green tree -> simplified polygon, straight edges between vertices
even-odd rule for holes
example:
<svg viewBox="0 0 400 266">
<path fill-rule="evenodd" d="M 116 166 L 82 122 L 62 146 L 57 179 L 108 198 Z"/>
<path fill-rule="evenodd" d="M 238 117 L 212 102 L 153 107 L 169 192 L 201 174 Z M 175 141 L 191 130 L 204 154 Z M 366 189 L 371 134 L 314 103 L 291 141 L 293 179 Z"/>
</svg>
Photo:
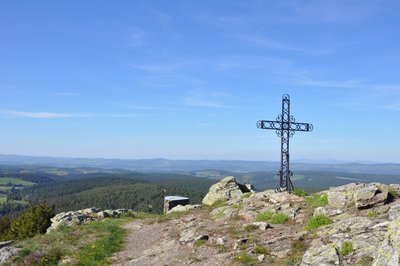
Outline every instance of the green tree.
<svg viewBox="0 0 400 266">
<path fill-rule="evenodd" d="M 31 205 L 12 222 L 7 234 L 7 239 L 22 239 L 32 237 L 37 234 L 41 233 L 45 233 L 47 229 L 51 224 L 50 220 L 54 215 L 53 208 L 48 205 L 46 201 L 41 201 L 36 205 Z"/>
</svg>

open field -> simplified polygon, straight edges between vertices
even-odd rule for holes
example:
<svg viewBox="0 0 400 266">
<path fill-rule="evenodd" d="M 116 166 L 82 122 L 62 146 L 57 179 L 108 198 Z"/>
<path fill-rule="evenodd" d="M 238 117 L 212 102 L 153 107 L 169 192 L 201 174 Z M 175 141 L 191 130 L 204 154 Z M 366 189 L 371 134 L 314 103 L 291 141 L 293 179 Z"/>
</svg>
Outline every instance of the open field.
<svg viewBox="0 0 400 266">
<path fill-rule="evenodd" d="M 2 204 L 6 202 L 6 198 L 5 194 L 4 196 L 0 194 L 0 204 Z"/>
<path fill-rule="evenodd" d="M 10 190 L 11 188 L 7 186 L 0 186 L 0 192 L 6 192 Z"/>
<path fill-rule="evenodd" d="M 12 183 L 10 184 L 17 185 L 25 186 L 29 187 L 35 185 L 35 183 L 34 183 L 20 179 L 14 178 L 7 178 L 1 177 L 0 180 L 0 186 L 2 185 L 6 185 Z"/>
</svg>

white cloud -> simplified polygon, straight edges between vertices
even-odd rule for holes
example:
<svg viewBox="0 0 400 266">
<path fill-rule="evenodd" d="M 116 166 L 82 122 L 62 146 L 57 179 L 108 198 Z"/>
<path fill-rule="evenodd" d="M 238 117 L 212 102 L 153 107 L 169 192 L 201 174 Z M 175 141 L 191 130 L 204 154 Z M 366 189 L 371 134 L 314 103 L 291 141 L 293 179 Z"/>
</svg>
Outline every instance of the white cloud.
<svg viewBox="0 0 400 266">
<path fill-rule="evenodd" d="M 63 113 L 41 112 L 26 112 L 10 110 L 5 110 L 0 113 L 6 116 L 15 117 L 33 118 L 38 119 L 44 119 L 63 118 L 71 117 L 74 115 Z"/>
</svg>

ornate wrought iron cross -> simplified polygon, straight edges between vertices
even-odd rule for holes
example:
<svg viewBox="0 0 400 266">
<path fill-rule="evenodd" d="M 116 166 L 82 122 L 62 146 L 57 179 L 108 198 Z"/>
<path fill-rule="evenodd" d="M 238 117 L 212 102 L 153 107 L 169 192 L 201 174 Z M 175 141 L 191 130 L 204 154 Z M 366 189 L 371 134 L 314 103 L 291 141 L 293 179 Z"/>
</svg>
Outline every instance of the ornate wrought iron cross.
<svg viewBox="0 0 400 266">
<path fill-rule="evenodd" d="M 276 134 L 281 138 L 281 159 L 279 175 L 279 182 L 276 189 L 277 192 L 281 192 L 286 191 L 291 192 L 294 188 L 290 178 L 293 174 L 289 167 L 289 139 L 294 135 L 296 131 L 304 131 L 308 132 L 313 130 L 313 125 L 308 123 L 301 123 L 295 122 L 294 117 L 290 115 L 290 96 L 286 94 L 282 98 L 282 114 L 277 117 L 275 121 L 261 120 L 257 121 L 257 127 L 263 129 L 267 129 L 276 130 Z"/>
</svg>

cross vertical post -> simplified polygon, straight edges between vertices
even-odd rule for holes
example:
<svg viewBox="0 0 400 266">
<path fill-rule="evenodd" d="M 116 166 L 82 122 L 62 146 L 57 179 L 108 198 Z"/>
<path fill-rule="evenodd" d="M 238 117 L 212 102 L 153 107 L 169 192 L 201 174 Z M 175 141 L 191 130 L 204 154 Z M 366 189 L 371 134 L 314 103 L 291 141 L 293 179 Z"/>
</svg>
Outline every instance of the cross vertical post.
<svg viewBox="0 0 400 266">
<path fill-rule="evenodd" d="M 281 155 L 279 175 L 279 181 L 276 188 L 276 192 L 281 192 L 286 191 L 291 192 L 294 188 L 291 180 L 292 172 L 290 169 L 289 143 L 289 139 L 294 135 L 296 131 L 301 131 L 308 132 L 313 130 L 313 125 L 308 123 L 300 123 L 296 122 L 294 118 L 290 113 L 290 96 L 286 93 L 282 98 L 282 113 L 277 117 L 275 121 L 267 120 L 259 120 L 257 123 L 257 127 L 261 129 L 268 129 L 275 130 L 277 135 L 281 138 Z"/>
</svg>

